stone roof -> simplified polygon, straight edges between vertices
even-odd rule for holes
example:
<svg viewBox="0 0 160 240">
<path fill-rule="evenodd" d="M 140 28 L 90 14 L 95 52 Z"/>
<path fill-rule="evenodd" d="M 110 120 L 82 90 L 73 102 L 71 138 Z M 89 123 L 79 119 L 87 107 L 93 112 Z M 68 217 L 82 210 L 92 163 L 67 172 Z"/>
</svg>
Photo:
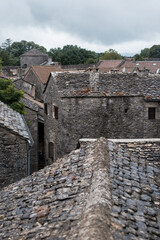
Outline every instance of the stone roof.
<svg viewBox="0 0 160 240">
<path fill-rule="evenodd" d="M 41 108 L 44 109 L 44 104 L 43 103 L 36 100 L 32 98 L 32 97 L 25 93 L 24 95 L 23 102 L 26 103 L 25 100 L 29 100 L 29 103 L 32 104 L 32 103 L 36 105 L 36 106 Z M 30 106 L 31 105 L 27 106 L 30 107 Z"/>
<path fill-rule="evenodd" d="M 159 160 L 160 141 L 156 140 L 129 142 L 116 142 L 102 138 L 96 141 L 93 139 L 89 145 L 84 145 L 84 140 L 81 148 L 74 151 L 50 165 L 26 178 L 3 189 L 0 193 L 0 239 L 23 239 L 72 240 L 85 240 L 89 239 L 96 240 L 115 240 L 120 239 L 124 240 L 135 239 L 147 240 L 152 239 L 159 239 L 159 217 L 158 213 L 160 205 L 160 193 L 158 189 L 159 179 Z"/>
<path fill-rule="evenodd" d="M 48 55 L 37 49 L 34 48 L 30 50 L 29 51 L 24 53 L 25 54 L 20 55 L 23 57 L 24 56 L 45 56 L 43 55 L 47 56 L 48 56 Z"/>
<path fill-rule="evenodd" d="M 160 75 L 155 74 L 147 76 L 138 76 L 137 74 L 127 73 L 126 74 L 120 73 L 113 74 L 107 73 L 100 73 L 96 72 L 86 73 L 70 73 L 56 72 L 52 72 L 49 80 L 46 86 L 45 91 L 47 92 L 52 85 L 56 85 L 56 88 L 59 92 L 61 97 L 105 97 L 136 96 L 140 96 L 144 97 L 149 100 L 154 99 L 160 100 Z"/>
<path fill-rule="evenodd" d="M 29 131 L 26 126 L 25 121 L 20 113 L 17 112 L 12 109 L 2 102 L 0 102 L 0 126 L 6 128 L 16 134 L 17 134 L 26 139 L 30 139 Z"/>
</svg>

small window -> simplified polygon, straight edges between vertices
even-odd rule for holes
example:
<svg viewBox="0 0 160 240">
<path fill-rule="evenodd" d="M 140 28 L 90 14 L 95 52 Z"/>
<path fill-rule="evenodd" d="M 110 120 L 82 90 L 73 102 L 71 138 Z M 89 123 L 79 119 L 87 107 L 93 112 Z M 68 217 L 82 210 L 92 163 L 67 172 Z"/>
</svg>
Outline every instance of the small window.
<svg viewBox="0 0 160 240">
<path fill-rule="evenodd" d="M 49 159 L 50 157 L 53 161 L 54 159 L 54 143 L 53 142 L 49 142 L 48 149 L 48 153 Z"/>
<path fill-rule="evenodd" d="M 57 106 L 53 106 L 53 118 L 58 119 L 58 107 Z"/>
<path fill-rule="evenodd" d="M 150 108 L 148 108 L 148 119 L 150 120 L 155 119 L 156 112 L 156 108 L 152 107 Z"/>
<path fill-rule="evenodd" d="M 47 116 L 48 114 L 48 104 L 46 102 L 44 105 L 44 111 Z"/>
</svg>

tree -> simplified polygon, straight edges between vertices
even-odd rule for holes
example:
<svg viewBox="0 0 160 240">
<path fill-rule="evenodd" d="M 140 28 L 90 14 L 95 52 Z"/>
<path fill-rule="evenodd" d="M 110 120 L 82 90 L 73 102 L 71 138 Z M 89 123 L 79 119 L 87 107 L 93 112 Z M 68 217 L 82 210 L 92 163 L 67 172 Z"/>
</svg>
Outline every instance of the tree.
<svg viewBox="0 0 160 240">
<path fill-rule="evenodd" d="M 122 58 L 122 57 L 118 52 L 113 49 L 109 49 L 109 50 L 104 52 L 100 57 L 99 59 L 102 60 L 121 60 Z"/>
<path fill-rule="evenodd" d="M 140 61 L 144 60 L 142 56 L 139 54 L 137 54 L 134 56 L 135 60 L 136 61 Z"/>
<path fill-rule="evenodd" d="M 53 61 L 59 62 L 63 65 L 81 64 L 83 64 L 87 63 L 88 59 L 92 59 L 92 62 L 96 62 L 97 61 L 98 53 L 97 55 L 94 51 L 90 51 L 76 46 L 71 45 L 67 45 L 62 48 L 63 49 L 59 48 L 50 49 L 49 54 Z"/>
<path fill-rule="evenodd" d="M 2 43 L 2 49 L 3 49 L 7 52 L 8 52 L 9 55 L 10 53 L 10 49 L 12 41 L 11 39 L 6 39 L 4 43 Z"/>
<path fill-rule="evenodd" d="M 1 48 L 0 49 L 0 57 L 2 61 L 3 66 L 9 66 L 14 65 L 14 60 L 12 59 L 7 51 Z"/>
<path fill-rule="evenodd" d="M 16 89 L 12 81 L 11 80 L 1 79 L 0 77 L 0 100 L 9 106 L 14 110 L 22 114 L 26 113 L 25 112 L 24 109 L 24 105 L 20 100 L 24 95 L 23 91 L 19 90 Z"/>
<path fill-rule="evenodd" d="M 149 57 L 149 53 L 150 49 L 149 48 L 145 48 L 143 49 L 142 49 L 140 54 L 142 58 L 148 58 Z"/>
<path fill-rule="evenodd" d="M 3 42 L 0 48 L 0 57 L 2 58 L 3 64 L 4 66 L 8 66 L 11 65 L 16 66 L 20 65 L 20 55 L 21 55 L 26 52 L 33 48 L 39 49 L 41 51 L 45 53 L 47 52 L 46 48 L 37 44 L 32 41 L 28 42 L 24 40 L 23 40 L 19 42 L 13 42 L 13 44 L 11 39 L 6 39 L 4 43 Z"/>
<path fill-rule="evenodd" d="M 150 49 L 149 54 L 149 58 L 160 58 L 160 45 L 153 45 Z"/>
<path fill-rule="evenodd" d="M 2 66 L 2 59 L 0 57 L 0 72 L 1 74 Z"/>
</svg>

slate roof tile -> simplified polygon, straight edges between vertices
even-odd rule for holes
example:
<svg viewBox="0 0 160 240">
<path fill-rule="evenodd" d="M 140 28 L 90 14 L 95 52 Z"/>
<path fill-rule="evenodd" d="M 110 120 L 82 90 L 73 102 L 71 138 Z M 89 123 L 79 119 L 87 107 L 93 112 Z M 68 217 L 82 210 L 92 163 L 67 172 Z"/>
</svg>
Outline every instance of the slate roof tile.
<svg viewBox="0 0 160 240">
<path fill-rule="evenodd" d="M 30 136 L 27 128 L 24 122 L 24 120 L 20 113 L 17 112 L 12 109 L 2 102 L 0 102 L 0 126 L 4 127 L 8 129 L 17 134 L 26 139 L 30 139 Z"/>
</svg>

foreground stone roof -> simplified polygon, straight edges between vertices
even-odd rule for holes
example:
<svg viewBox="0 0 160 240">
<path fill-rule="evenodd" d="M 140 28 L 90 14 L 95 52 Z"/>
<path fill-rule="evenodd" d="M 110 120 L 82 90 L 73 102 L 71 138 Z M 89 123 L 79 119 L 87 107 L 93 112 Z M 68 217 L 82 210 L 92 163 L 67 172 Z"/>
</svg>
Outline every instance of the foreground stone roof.
<svg viewBox="0 0 160 240">
<path fill-rule="evenodd" d="M 158 213 L 160 204 L 160 194 L 158 188 L 159 160 L 160 140 L 132 142 L 127 141 L 116 142 L 102 138 L 87 145 L 83 142 L 83 146 L 67 155 L 53 164 L 41 170 L 26 178 L 3 189 L 0 193 L 0 239 L 31 239 L 68 240 L 79 240 L 134 239 L 159 239 L 159 217 Z"/>
<path fill-rule="evenodd" d="M 13 132 L 16 134 L 17 134 L 26 139 L 30 139 L 29 131 L 26 126 L 25 121 L 20 113 L 17 112 L 12 109 L 2 102 L 0 102 L 0 126 L 4 127 Z"/>
</svg>

